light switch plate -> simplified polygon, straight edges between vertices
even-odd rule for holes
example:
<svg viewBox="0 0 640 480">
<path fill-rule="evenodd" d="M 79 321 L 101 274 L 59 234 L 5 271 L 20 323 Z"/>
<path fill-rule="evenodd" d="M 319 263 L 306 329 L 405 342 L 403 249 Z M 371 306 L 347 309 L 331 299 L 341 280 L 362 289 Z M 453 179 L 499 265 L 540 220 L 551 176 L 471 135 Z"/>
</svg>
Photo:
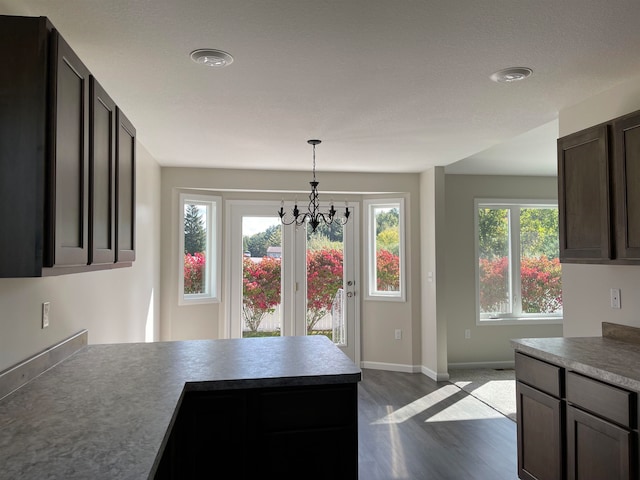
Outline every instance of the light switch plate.
<svg viewBox="0 0 640 480">
<path fill-rule="evenodd" d="M 613 288 L 610 290 L 610 294 L 611 308 L 614 309 L 621 309 L 621 290 L 617 288 Z"/>
</svg>

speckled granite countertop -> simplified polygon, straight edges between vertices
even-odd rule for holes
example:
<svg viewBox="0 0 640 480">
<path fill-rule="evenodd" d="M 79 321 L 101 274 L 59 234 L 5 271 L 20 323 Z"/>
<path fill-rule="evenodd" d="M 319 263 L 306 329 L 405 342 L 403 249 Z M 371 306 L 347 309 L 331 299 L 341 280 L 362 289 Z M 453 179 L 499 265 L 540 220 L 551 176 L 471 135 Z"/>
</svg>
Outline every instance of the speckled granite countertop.
<svg viewBox="0 0 640 480">
<path fill-rule="evenodd" d="M 569 338 L 559 337 L 555 338 L 539 338 L 513 339 L 511 343 L 515 350 L 534 356 L 546 361 L 609 383 L 618 386 L 640 392 L 640 345 L 601 337 L 583 337 Z"/>
<path fill-rule="evenodd" d="M 324 336 L 266 338 L 99 345 L 89 345 L 7 397 L 0 401 L 0 479 L 92 479 L 147 479 L 154 472 L 184 390 L 203 390 L 344 383 L 357 383 L 361 378 L 361 370 Z"/>
</svg>

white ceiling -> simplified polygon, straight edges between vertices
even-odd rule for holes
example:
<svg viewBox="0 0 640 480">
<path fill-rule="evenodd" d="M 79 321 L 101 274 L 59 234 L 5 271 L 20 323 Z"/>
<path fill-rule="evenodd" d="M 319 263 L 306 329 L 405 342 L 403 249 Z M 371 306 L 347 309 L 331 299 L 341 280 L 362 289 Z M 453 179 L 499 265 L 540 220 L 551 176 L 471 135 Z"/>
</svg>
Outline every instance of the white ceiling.
<svg viewBox="0 0 640 480">
<path fill-rule="evenodd" d="M 258 169 L 310 170 L 312 150 L 305 140 L 316 137 L 324 141 L 317 149 L 318 171 L 418 172 L 439 164 L 456 173 L 555 174 L 555 143 L 558 111 L 624 81 L 640 77 L 640 5 L 634 0 L 291 0 L 0 0 L 0 13 L 48 17 L 137 127 L 139 140 L 162 165 Z M 224 70 L 204 67 L 191 62 L 188 54 L 197 48 L 215 48 L 231 52 L 236 61 Z M 511 66 L 528 66 L 535 72 L 526 82 L 497 84 L 488 79 L 492 72 Z"/>
</svg>

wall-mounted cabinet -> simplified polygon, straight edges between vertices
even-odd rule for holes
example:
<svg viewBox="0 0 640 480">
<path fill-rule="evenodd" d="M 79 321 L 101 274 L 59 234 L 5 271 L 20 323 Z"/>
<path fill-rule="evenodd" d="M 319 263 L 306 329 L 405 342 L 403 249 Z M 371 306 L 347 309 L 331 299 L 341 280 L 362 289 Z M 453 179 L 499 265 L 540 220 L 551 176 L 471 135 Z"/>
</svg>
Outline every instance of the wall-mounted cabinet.
<svg viewBox="0 0 640 480">
<path fill-rule="evenodd" d="M 614 183 L 616 222 L 616 258 L 640 261 L 640 111 L 635 113 L 622 117 L 613 122 L 614 146 Z"/>
<path fill-rule="evenodd" d="M 2 222 L 0 241 L 0 277 L 33 277 L 127 266 L 135 259 L 135 129 L 59 33 L 45 17 L 24 17 L 0 16 L 0 52 L 3 64 L 0 74 L 0 215 Z"/>
<path fill-rule="evenodd" d="M 560 259 L 565 263 L 640 264 L 640 112 L 636 112 L 558 139 L 558 164 Z"/>
</svg>

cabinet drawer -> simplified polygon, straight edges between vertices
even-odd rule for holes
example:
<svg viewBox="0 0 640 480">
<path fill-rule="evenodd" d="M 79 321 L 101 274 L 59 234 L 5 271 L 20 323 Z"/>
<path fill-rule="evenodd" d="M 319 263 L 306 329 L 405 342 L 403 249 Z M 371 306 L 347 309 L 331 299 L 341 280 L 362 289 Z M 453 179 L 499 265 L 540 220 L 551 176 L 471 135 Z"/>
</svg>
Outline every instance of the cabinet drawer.
<svg viewBox="0 0 640 480">
<path fill-rule="evenodd" d="M 562 397 L 563 389 L 563 369 L 559 367 L 517 352 L 515 355 L 515 364 L 516 378 L 523 383 L 531 386 L 556 397 Z"/>
<path fill-rule="evenodd" d="M 636 394 L 632 392 L 589 378 L 573 372 L 568 372 L 566 380 L 566 395 L 567 401 L 583 409 L 623 426 L 634 429 L 637 423 L 636 412 Z"/>
</svg>

